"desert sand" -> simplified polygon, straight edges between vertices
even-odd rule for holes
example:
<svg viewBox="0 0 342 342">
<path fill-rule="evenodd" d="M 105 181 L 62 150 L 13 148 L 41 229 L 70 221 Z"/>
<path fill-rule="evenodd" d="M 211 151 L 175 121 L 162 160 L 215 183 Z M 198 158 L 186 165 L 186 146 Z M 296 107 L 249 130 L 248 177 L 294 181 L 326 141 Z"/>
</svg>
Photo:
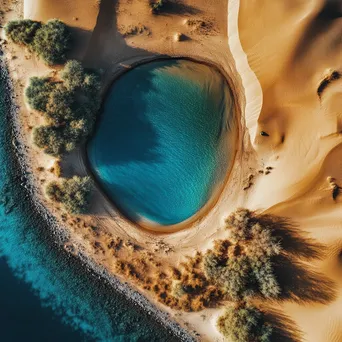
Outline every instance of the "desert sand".
<svg viewBox="0 0 342 342">
<path fill-rule="evenodd" d="M 335 186 L 342 186 L 342 118 L 341 105 L 342 79 L 335 80 L 319 91 L 322 81 L 336 71 L 342 74 L 342 1 L 315 0 L 311 1 L 293 0 L 184 0 L 175 13 L 155 17 L 150 14 L 146 1 L 103 0 L 100 5 L 94 0 L 57 1 L 53 3 L 47 0 L 26 0 L 13 11 L 6 13 L 8 19 L 23 17 L 42 21 L 57 17 L 73 27 L 79 41 L 72 54 L 87 66 L 104 69 L 105 78 L 103 93 L 118 74 L 135 63 L 166 55 L 191 57 L 217 65 L 227 76 L 235 95 L 239 126 L 239 137 L 235 160 L 223 192 L 209 213 L 200 217 L 190 226 L 183 229 L 162 234 L 144 230 L 126 220 L 98 190 L 95 195 L 90 215 L 82 217 L 82 223 L 96 225 L 100 233 L 94 236 L 89 229 L 80 228 L 73 220 L 64 222 L 60 211 L 45 199 L 41 185 L 54 176 L 46 170 L 36 175 L 37 190 L 41 195 L 41 200 L 71 233 L 70 245 L 86 253 L 110 272 L 114 273 L 113 256 L 106 246 L 109 236 L 116 236 L 137 243 L 151 253 L 164 265 L 176 265 L 187 256 L 211 247 L 213 240 L 224 236 L 223 221 L 238 206 L 286 217 L 297 224 L 299 232 L 321 246 L 321 257 L 303 261 L 305 267 L 333 283 L 334 296 L 328 299 L 314 298 L 298 301 L 290 300 L 274 303 L 272 307 L 288 317 L 302 334 L 302 340 L 313 342 L 338 342 L 342 340 L 342 289 L 341 274 L 342 228 L 341 211 L 342 195 L 333 199 L 331 177 Z M 21 107 L 21 123 L 24 128 L 23 138 L 29 148 L 28 156 L 33 166 L 42 166 L 47 170 L 55 160 L 31 146 L 30 127 L 40 122 L 40 117 L 26 109 L 23 99 L 23 88 L 29 77 L 50 72 L 42 63 L 18 47 L 8 46 L 7 55 L 12 77 L 17 83 L 18 102 Z M 212 309 L 194 313 L 178 313 L 156 302 L 152 295 L 138 287 L 147 298 L 191 330 L 196 330 L 204 341 L 222 341 L 222 337 L 216 328 L 216 320 L 223 309 Z M 63 162 L 64 174 L 88 174 L 81 151 L 68 156 Z M 191 27 L 186 23 L 189 17 L 205 21 L 209 27 L 204 30 Z M 141 34 L 130 35 L 130 30 L 137 25 L 143 28 Z M 178 41 L 174 36 L 181 33 L 189 39 Z M 94 240 L 104 247 L 101 253 L 94 246 Z M 9 8 L 11 1 L 1 0 Z M 259 135 L 262 130 L 270 136 Z"/>
</svg>

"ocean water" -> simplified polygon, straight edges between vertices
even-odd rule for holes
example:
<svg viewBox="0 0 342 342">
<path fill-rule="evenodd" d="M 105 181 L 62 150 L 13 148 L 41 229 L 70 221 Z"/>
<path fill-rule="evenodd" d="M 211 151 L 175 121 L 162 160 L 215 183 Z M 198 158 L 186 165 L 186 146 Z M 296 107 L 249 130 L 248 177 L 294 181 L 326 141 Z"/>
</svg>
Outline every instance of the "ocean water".
<svg viewBox="0 0 342 342">
<path fill-rule="evenodd" d="M 79 261 L 69 255 L 52 241 L 49 228 L 34 210 L 23 186 L 23 178 L 18 172 L 18 166 L 13 153 L 13 143 L 10 127 L 9 103 L 6 94 L 4 77 L 1 72 L 0 84 L 0 209 L 0 341 L 5 342 L 76 341 L 157 341 L 175 341 L 179 340 L 147 314 L 129 301 L 122 295 L 113 290 L 111 286 L 98 276 L 86 271 Z"/>
<path fill-rule="evenodd" d="M 163 225 L 173 225 L 190 218 L 206 205 L 215 190 L 222 186 L 235 149 L 231 144 L 236 133 L 233 124 L 232 96 L 227 83 L 222 74 L 212 67 L 187 60 L 169 60 L 153 62 L 139 66 L 121 76 L 112 86 L 109 92 L 95 133 L 87 148 L 89 162 L 93 172 L 107 194 L 122 211 L 133 221 L 147 221 Z"/>
</svg>

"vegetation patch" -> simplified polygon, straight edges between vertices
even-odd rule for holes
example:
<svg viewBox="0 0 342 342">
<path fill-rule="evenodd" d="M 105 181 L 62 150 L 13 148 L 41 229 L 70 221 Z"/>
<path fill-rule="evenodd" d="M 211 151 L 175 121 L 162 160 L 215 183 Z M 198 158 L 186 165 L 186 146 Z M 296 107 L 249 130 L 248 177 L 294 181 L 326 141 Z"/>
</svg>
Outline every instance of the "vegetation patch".
<svg viewBox="0 0 342 342">
<path fill-rule="evenodd" d="M 206 308 L 215 307 L 225 302 L 244 303 L 248 299 L 259 297 L 275 299 L 279 296 L 281 289 L 273 270 L 272 257 L 280 254 L 282 250 L 279 239 L 273 236 L 269 226 L 263 224 L 259 217 L 250 211 L 243 209 L 239 209 L 226 219 L 226 227 L 230 232 L 230 239 L 215 241 L 213 249 L 207 251 L 204 255 L 199 252 L 193 257 L 188 257 L 186 262 L 181 263 L 178 268 L 172 268 L 167 276 L 160 277 L 150 284 L 145 284 L 147 289 L 153 291 L 161 302 L 174 308 L 185 311 L 200 311 Z"/>
<path fill-rule="evenodd" d="M 186 22 L 187 26 L 194 32 L 201 34 L 210 35 L 215 34 L 215 28 L 213 22 L 213 20 L 207 19 L 191 19 L 189 18 Z"/>
<path fill-rule="evenodd" d="M 241 306 L 232 306 L 227 308 L 223 316 L 218 319 L 217 326 L 220 332 L 228 339 L 233 342 L 253 342 L 257 341 L 262 342 L 271 342 L 271 338 L 273 330 L 271 326 L 266 321 L 263 312 L 251 305 L 243 305 Z"/>
<path fill-rule="evenodd" d="M 151 34 L 151 32 L 149 28 L 144 25 L 139 23 L 138 25 L 132 25 L 126 26 L 128 27 L 122 26 L 120 29 L 120 31 L 124 37 L 128 37 L 140 35 L 150 36 Z"/>
<path fill-rule="evenodd" d="M 69 27 L 59 20 L 55 19 L 49 21 L 45 24 L 37 21 L 27 20 L 21 20 L 11 21 L 6 25 L 5 30 L 6 36 L 15 43 L 27 46 L 30 50 L 40 57 L 43 61 L 49 65 L 61 64 L 66 61 L 66 55 L 71 46 L 71 35 Z"/>
<path fill-rule="evenodd" d="M 100 99 L 99 95 L 100 87 L 100 79 L 98 75 L 91 71 L 85 71 L 80 62 L 72 60 L 67 62 L 63 70 L 61 71 L 59 79 L 34 77 L 30 79 L 30 83 L 25 93 L 27 101 L 31 108 L 42 113 L 46 119 L 47 125 L 34 128 L 33 133 L 33 140 L 36 145 L 50 155 L 57 157 L 72 151 L 85 141 L 92 133 L 97 113 L 100 106 Z"/>
<path fill-rule="evenodd" d="M 87 210 L 89 206 L 89 202 L 91 187 L 92 183 L 90 177 L 81 177 L 75 176 L 69 179 L 65 179 L 61 182 L 53 182 L 49 183 L 46 187 L 46 194 L 51 200 L 62 204 L 66 211 L 72 214 L 82 214 Z"/>
<path fill-rule="evenodd" d="M 32 44 L 37 31 L 43 26 L 40 22 L 29 20 L 16 20 L 14 21 L 10 21 L 5 27 L 5 32 L 7 37 L 15 43 L 18 44 L 28 46 Z"/>
<path fill-rule="evenodd" d="M 297 235 L 293 225 L 288 220 L 276 216 L 260 214 L 244 209 L 239 209 L 226 219 L 227 238 L 214 241 L 213 247 L 203 253 L 198 252 L 175 267 L 166 268 L 160 258 L 151 253 L 137 254 L 138 248 L 134 248 L 129 251 L 129 260 L 121 261 L 118 248 L 113 248 L 112 254 L 116 259 L 116 271 L 135 282 L 145 290 L 153 293 L 160 302 L 174 309 L 184 311 L 200 311 L 207 308 L 226 307 L 223 314 L 217 321 L 218 330 L 230 341 L 239 342 L 296 341 L 301 339 L 301 333 L 296 327 L 295 323 L 279 312 L 266 305 L 268 300 L 307 300 L 324 303 L 335 298 L 332 289 L 334 284 L 319 277 L 318 273 L 311 273 L 307 269 L 302 269 L 297 259 L 290 259 L 290 255 L 306 259 L 320 257 L 321 245 L 315 245 L 311 239 L 305 239 L 302 234 Z M 115 242 L 110 242 L 109 246 L 115 246 Z M 256 304 L 263 302 L 262 308 Z"/>
<path fill-rule="evenodd" d="M 230 300 L 237 301 L 243 298 L 258 295 L 267 298 L 276 298 L 280 295 L 281 290 L 273 270 L 272 258 L 280 254 L 282 250 L 279 238 L 273 236 L 270 228 L 260 223 L 257 218 L 249 211 L 245 209 L 239 209 L 226 219 L 226 228 L 230 230 L 231 236 L 231 240 L 216 241 L 214 250 L 210 250 L 206 253 L 204 263 L 204 268 L 206 276 L 223 288 L 227 296 Z"/>
</svg>

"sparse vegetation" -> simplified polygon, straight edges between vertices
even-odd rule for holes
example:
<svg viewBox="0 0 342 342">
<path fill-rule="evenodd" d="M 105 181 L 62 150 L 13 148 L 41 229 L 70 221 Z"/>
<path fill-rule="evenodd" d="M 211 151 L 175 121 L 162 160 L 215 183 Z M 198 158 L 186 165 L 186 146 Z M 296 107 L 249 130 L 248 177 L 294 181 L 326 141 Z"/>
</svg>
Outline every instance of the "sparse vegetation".
<svg viewBox="0 0 342 342">
<path fill-rule="evenodd" d="M 281 254 L 281 247 L 278 239 L 272 235 L 271 230 L 267 227 L 260 224 L 250 211 L 243 209 L 239 209 L 226 220 L 226 227 L 230 230 L 232 243 L 231 244 L 226 241 L 216 241 L 215 251 L 209 250 L 205 256 L 204 261 L 204 268 L 206 276 L 211 279 L 219 285 L 223 287 L 229 299 L 233 301 L 238 301 L 246 297 L 256 295 L 260 295 L 266 298 L 276 298 L 280 293 L 280 288 L 273 271 L 272 257 Z"/>
<path fill-rule="evenodd" d="M 128 27 L 123 26 L 120 28 L 120 32 L 124 35 L 122 36 L 128 37 L 138 35 L 143 35 L 143 34 L 147 36 L 151 35 L 151 32 L 149 28 L 144 25 L 139 23 L 138 25 L 132 25 L 126 26 Z"/>
<path fill-rule="evenodd" d="M 216 306 L 224 302 L 244 303 L 248 299 L 253 297 L 276 298 L 280 295 L 280 287 L 273 272 L 272 257 L 278 255 L 281 251 L 278 239 L 271 234 L 270 227 L 265 226 L 262 220 L 254 213 L 244 209 L 239 209 L 226 220 L 227 229 L 231 231 L 231 240 L 216 240 L 213 249 L 208 251 L 204 254 L 197 252 L 194 257 L 188 257 L 187 262 L 180 263 L 179 268 L 172 268 L 167 276 L 161 276 L 150 284 L 144 284 L 144 288 L 153 291 L 161 302 L 169 306 L 185 311 L 197 311 Z"/>
<path fill-rule="evenodd" d="M 53 182 L 49 183 L 46 187 L 46 194 L 51 200 L 62 204 L 68 213 L 72 214 L 80 214 L 86 212 L 89 206 L 89 201 L 91 186 L 91 181 L 89 177 L 81 177 L 75 176 L 69 179 L 65 179 L 61 182 Z"/>
<path fill-rule="evenodd" d="M 24 20 L 11 21 L 6 25 L 5 30 L 7 37 L 15 43 L 27 46 L 30 50 L 35 53 L 49 65 L 60 64 L 64 63 L 66 60 L 66 54 L 70 48 L 71 38 L 71 34 L 69 28 L 64 23 L 57 19 L 53 19 L 44 24 L 38 21 Z"/>
<path fill-rule="evenodd" d="M 206 308 L 217 308 L 225 304 L 226 309 L 224 314 L 218 319 L 217 324 L 219 331 L 231 342 L 268 342 L 277 340 L 285 337 L 287 341 L 298 334 L 296 330 L 286 331 L 292 322 L 270 309 L 258 308 L 252 305 L 268 299 L 285 298 L 288 285 L 283 283 L 281 287 L 275 274 L 279 275 L 279 263 L 293 250 L 283 251 L 280 245 L 281 240 L 285 249 L 288 245 L 289 239 L 288 232 L 293 233 L 286 220 L 268 215 L 258 214 L 245 209 L 239 209 L 228 217 L 226 221 L 226 228 L 230 233 L 226 239 L 216 240 L 212 249 L 204 253 L 198 252 L 192 257 L 188 257 L 176 267 L 165 268 L 163 263 L 156 261 L 157 256 L 150 253 L 143 255 L 134 255 L 136 248 L 129 250 L 129 261 L 121 260 L 117 250 L 113 249 L 113 254 L 116 259 L 116 271 L 129 278 L 141 286 L 144 290 L 151 291 L 160 302 L 170 307 L 183 311 L 200 311 Z"/>
<path fill-rule="evenodd" d="M 38 147 L 43 149 L 46 153 L 57 157 L 70 152 L 86 140 L 92 132 L 97 112 L 100 106 L 99 89 L 100 91 L 100 79 L 96 73 L 85 71 L 80 63 L 76 61 L 69 61 L 61 72 L 61 81 L 49 78 L 31 78 L 30 83 L 25 93 L 29 105 L 34 109 L 42 112 L 47 120 L 48 125 L 37 127 L 33 130 L 33 141 Z"/>
<path fill-rule="evenodd" d="M 227 308 L 224 315 L 219 318 L 217 324 L 219 331 L 227 338 L 233 342 L 271 342 L 272 327 L 265 322 L 265 318 L 263 313 L 255 307 L 248 305 L 243 305 L 241 306 Z"/>
<path fill-rule="evenodd" d="M 207 19 L 193 19 L 189 18 L 186 22 L 187 26 L 194 32 L 201 34 L 210 35 L 215 34 L 215 29 L 213 21 L 206 18 Z"/>
</svg>

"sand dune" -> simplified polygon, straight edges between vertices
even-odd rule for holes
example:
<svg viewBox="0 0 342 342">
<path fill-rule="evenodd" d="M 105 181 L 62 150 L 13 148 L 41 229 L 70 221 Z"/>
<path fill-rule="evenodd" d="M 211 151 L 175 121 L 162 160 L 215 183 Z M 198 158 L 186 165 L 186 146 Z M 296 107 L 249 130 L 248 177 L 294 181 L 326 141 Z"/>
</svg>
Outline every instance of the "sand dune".
<svg viewBox="0 0 342 342">
<path fill-rule="evenodd" d="M 257 132 L 251 139 L 259 162 L 274 168 L 268 176 L 263 178 L 257 183 L 249 202 L 249 206 L 268 208 L 268 212 L 288 217 L 299 223 L 301 229 L 309 233 L 312 238 L 327 246 L 328 254 L 320 261 L 313 261 L 310 265 L 336 284 L 336 297 L 324 305 L 320 304 L 311 304 L 300 305 L 292 303 L 286 303 L 282 305 L 283 312 L 293 319 L 302 332 L 305 341 L 322 342 L 337 342 L 342 340 L 341 327 L 342 321 L 341 262 L 340 255 L 342 247 L 341 198 L 332 199 L 332 189 L 326 177 L 334 177 L 338 185 L 342 184 L 341 106 L 342 80 L 334 80 L 324 88 L 323 93 L 319 97 L 318 90 L 323 79 L 333 73 L 342 71 L 342 3 L 338 1 L 262 1 L 254 2 L 242 0 L 239 21 L 240 38 L 250 66 L 257 76 L 263 91 L 263 105 L 257 121 L 258 125 Z M 267 138 L 257 135 L 262 129 L 271 135 Z"/>
<path fill-rule="evenodd" d="M 46 0 L 24 0 L 24 17 L 43 21 L 57 17 L 74 27 L 79 44 L 73 54 L 84 61 L 87 66 L 103 68 L 107 86 L 118 73 L 138 61 L 155 58 L 161 55 L 187 56 L 214 63 L 226 74 L 235 93 L 240 132 L 234 165 L 231 170 L 227 184 L 215 206 L 207 216 L 201 218 L 190 227 L 172 234 L 159 235 L 147 232 L 130 223 L 97 191 L 90 219 L 107 232 L 137 241 L 147 249 L 161 242 L 173 246 L 174 252 L 168 256 L 157 254 L 160 259 L 175 264 L 196 251 L 210 247 L 213 240 L 223 236 L 222 224 L 225 217 L 239 206 L 287 217 L 297 224 L 303 235 L 324 246 L 322 257 L 303 261 L 303 270 L 312 271 L 322 283 L 308 285 L 306 301 L 285 300 L 272 306 L 290 319 L 301 333 L 304 341 L 313 342 L 342 342 L 342 216 L 341 212 L 342 196 L 332 192 L 342 186 L 342 2 L 338 0 L 209 0 L 185 0 L 182 12 L 152 18 L 145 1 L 105 0 L 98 7 L 95 0 L 62 0 L 53 2 Z M 217 341 L 221 339 L 214 322 L 221 310 L 205 310 L 206 320 L 201 319 L 203 312 L 184 314 L 183 319 L 200 332 L 203 340 Z M 20 64 L 17 60 L 11 62 L 15 72 L 22 70 L 26 79 L 30 76 L 45 72 L 34 59 Z M 81 154 L 74 154 L 65 160 L 67 168 L 84 175 L 87 171 Z M 212 29 L 209 33 L 195 32 L 185 24 L 191 16 L 211 23 Z M 149 32 L 141 35 L 125 36 L 124 31 L 137 24 L 144 24 Z M 74 232 L 73 240 L 92 253 L 90 244 L 83 241 L 85 233 Z M 111 268 L 112 255 L 94 256 L 95 260 Z M 48 162 L 40 152 L 34 151 L 32 159 L 41 163 Z M 176 33 L 184 33 L 190 39 L 177 43 L 173 38 Z M 333 284 L 328 295 L 324 296 L 324 284 Z M 253 180 L 247 190 L 243 190 L 245 182 L 252 175 Z M 311 295 L 316 285 L 316 296 Z M 262 130 L 269 136 L 261 135 Z"/>
</svg>

